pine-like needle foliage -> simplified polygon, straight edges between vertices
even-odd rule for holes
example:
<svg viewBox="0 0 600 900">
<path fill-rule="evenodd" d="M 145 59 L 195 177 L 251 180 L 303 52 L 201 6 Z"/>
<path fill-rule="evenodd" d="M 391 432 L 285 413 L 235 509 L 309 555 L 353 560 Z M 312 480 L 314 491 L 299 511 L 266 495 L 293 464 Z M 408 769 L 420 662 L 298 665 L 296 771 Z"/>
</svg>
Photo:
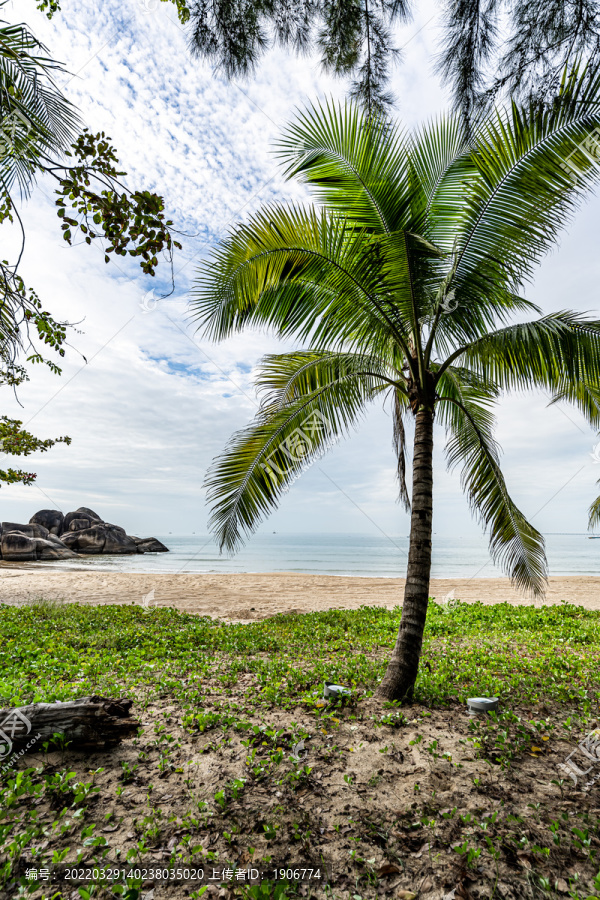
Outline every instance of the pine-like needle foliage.
<svg viewBox="0 0 600 900">
<path fill-rule="evenodd" d="M 354 78 L 351 93 L 370 111 L 389 107 L 393 98 L 387 87 L 391 63 L 400 57 L 394 32 L 397 25 L 410 21 L 417 4 L 406 0 L 169 0 L 175 5 L 180 22 L 190 28 L 191 50 L 231 78 L 251 74 L 266 51 L 277 43 L 299 53 L 319 52 L 324 70 Z M 468 124 L 502 97 L 549 99 L 556 94 L 564 67 L 575 60 L 595 68 L 600 61 L 600 0 L 454 0 L 444 0 L 442 7 L 443 22 L 437 67 L 452 90 L 455 109 L 460 110 Z M 60 8 L 60 0 L 41 0 L 36 4 L 51 18 Z"/>
<path fill-rule="evenodd" d="M 576 59 L 595 69 L 600 62 L 600 4 L 594 0 L 504 0 L 446 0 L 444 15 L 443 48 L 438 60 L 440 72 L 453 88 L 455 108 L 460 109 L 467 120 L 479 115 L 499 96 L 547 100 L 556 94 L 565 66 Z"/>
<path fill-rule="evenodd" d="M 323 69 L 337 75 L 354 77 L 352 94 L 363 102 L 369 111 L 381 109 L 393 101 L 387 87 L 390 65 L 398 57 L 391 31 L 394 25 L 409 18 L 409 0 L 195 0 L 184 7 L 178 2 L 180 18 L 190 23 L 192 51 L 197 55 L 208 59 L 229 78 L 247 75 L 252 72 L 265 52 L 276 43 L 300 53 L 318 53 Z"/>
</svg>

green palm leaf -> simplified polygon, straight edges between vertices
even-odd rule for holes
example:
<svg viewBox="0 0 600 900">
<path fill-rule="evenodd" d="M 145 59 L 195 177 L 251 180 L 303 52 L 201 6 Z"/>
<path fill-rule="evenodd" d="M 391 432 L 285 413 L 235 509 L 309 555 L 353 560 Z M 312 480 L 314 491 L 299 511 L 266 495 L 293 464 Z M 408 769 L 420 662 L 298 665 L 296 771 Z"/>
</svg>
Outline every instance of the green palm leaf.
<svg viewBox="0 0 600 900">
<path fill-rule="evenodd" d="M 599 84 L 597 74 L 586 73 L 576 82 L 565 82 L 562 93 L 550 108 L 535 103 L 525 108 L 514 105 L 508 110 L 498 111 L 481 123 L 472 148 L 455 162 L 440 183 L 431 206 L 432 240 L 449 253 L 458 241 L 457 283 L 471 296 L 487 295 L 491 300 L 497 290 L 515 292 L 551 247 L 585 194 L 599 177 L 598 151 L 591 155 L 582 150 L 588 140 L 600 147 L 596 131 L 600 126 Z M 572 165 L 564 163 L 570 157 Z"/>
<path fill-rule="evenodd" d="M 55 76 L 65 71 L 62 66 L 48 56 L 46 49 L 23 25 L 10 25 L 0 21 L 0 176 L 5 192 L 9 192 L 16 182 L 22 194 L 28 193 L 39 164 L 40 156 L 66 150 L 74 136 L 80 121 L 76 108 L 65 98 L 55 81 Z M 6 4 L 1 2 L 0 9 Z"/>
<path fill-rule="evenodd" d="M 596 527 L 600 524 L 600 496 L 595 500 L 590 507 L 589 512 L 588 527 L 590 530 Z"/>
<path fill-rule="evenodd" d="M 389 385 L 378 360 L 350 354 L 307 354 L 297 353 L 268 357 L 259 375 L 260 388 L 269 391 L 254 422 L 234 435 L 222 455 L 216 459 L 206 477 L 207 496 L 213 507 L 211 527 L 215 532 L 220 546 L 232 552 L 239 548 L 245 535 L 253 533 L 259 523 L 277 504 L 282 495 L 312 461 L 318 458 L 358 421 L 367 404 Z"/>
<path fill-rule="evenodd" d="M 335 333 L 339 344 L 372 347 L 374 342 L 383 348 L 393 336 L 404 347 L 408 339 L 410 323 L 404 322 L 383 291 L 371 246 L 363 229 L 358 229 L 329 213 L 297 208 L 270 207 L 251 219 L 250 223 L 237 229 L 203 267 L 192 294 L 192 312 L 209 337 L 220 339 L 249 325 L 271 328 L 278 336 L 310 340 L 316 347 L 329 341 Z"/>
<path fill-rule="evenodd" d="M 490 406 L 498 394 L 482 383 L 477 383 L 470 374 L 450 366 L 441 378 L 439 384 L 440 395 L 438 408 L 441 422 L 447 426 L 448 438 L 446 449 L 449 469 L 461 467 L 461 483 L 473 510 L 489 533 L 490 551 L 493 559 L 511 578 L 516 586 L 537 596 L 544 594 L 547 576 L 543 536 L 529 523 L 510 497 L 500 468 L 499 450 L 493 436 L 494 419 Z"/>
<path fill-rule="evenodd" d="M 552 402 L 567 401 L 577 406 L 593 427 L 600 427 L 600 322 L 569 311 L 550 314 L 536 321 L 516 324 L 483 336 L 454 355 L 465 365 L 488 383 L 497 385 L 502 390 L 525 390 L 537 387 L 552 392 Z"/>
<path fill-rule="evenodd" d="M 279 143 L 279 155 L 285 167 L 285 173 L 315 186 L 316 196 L 328 208 L 342 215 L 349 221 L 375 232 L 391 232 L 409 227 L 411 187 L 406 175 L 408 166 L 407 139 L 381 115 L 375 114 L 367 120 L 358 106 L 328 104 L 310 106 L 288 127 Z"/>
</svg>

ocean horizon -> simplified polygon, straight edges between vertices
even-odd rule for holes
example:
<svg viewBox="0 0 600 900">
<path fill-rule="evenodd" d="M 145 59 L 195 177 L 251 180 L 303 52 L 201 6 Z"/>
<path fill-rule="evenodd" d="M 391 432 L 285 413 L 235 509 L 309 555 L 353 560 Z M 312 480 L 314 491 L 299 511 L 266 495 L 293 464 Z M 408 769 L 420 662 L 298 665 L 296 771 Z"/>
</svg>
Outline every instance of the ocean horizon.
<svg viewBox="0 0 600 900">
<path fill-rule="evenodd" d="M 65 571 L 78 570 L 166 574 L 217 574 L 283 572 L 338 576 L 371 577 L 405 577 L 409 537 L 366 534 L 325 533 L 321 534 L 260 533 L 251 538 L 243 549 L 233 557 L 220 554 L 211 535 L 173 534 L 154 535 L 170 549 L 169 553 L 128 556 L 92 556 L 37 565 Z M 433 535 L 432 578 L 482 578 L 501 577 L 504 573 L 492 563 L 485 536 L 446 537 Z M 550 576 L 570 576 L 577 575 L 600 576 L 600 543 L 590 538 L 587 533 L 545 534 Z"/>
</svg>

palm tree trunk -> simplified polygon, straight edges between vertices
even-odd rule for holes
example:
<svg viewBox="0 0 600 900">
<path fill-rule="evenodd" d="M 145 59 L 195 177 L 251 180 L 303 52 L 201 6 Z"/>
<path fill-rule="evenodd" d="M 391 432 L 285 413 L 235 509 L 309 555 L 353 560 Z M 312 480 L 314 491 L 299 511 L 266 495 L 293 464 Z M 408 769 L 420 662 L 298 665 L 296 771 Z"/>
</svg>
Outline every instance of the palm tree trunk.
<svg viewBox="0 0 600 900">
<path fill-rule="evenodd" d="M 411 698 L 418 671 L 428 604 L 431 566 L 433 485 L 433 411 L 422 406 L 417 413 L 415 423 L 411 527 L 407 575 L 401 621 L 398 635 L 385 676 L 376 693 L 378 697 L 387 700 L 401 700 Z"/>
</svg>

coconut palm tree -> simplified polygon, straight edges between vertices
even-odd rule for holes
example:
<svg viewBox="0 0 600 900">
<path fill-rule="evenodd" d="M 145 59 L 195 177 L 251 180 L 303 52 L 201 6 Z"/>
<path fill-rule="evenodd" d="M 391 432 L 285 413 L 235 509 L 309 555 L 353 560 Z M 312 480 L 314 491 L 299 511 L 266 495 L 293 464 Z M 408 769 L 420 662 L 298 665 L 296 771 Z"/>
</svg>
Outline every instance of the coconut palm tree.
<svg viewBox="0 0 600 900">
<path fill-rule="evenodd" d="M 288 174 L 316 189 L 317 206 L 269 205 L 231 232 L 200 269 L 192 302 L 193 315 L 209 337 L 220 340 L 247 327 L 269 328 L 278 337 L 295 340 L 307 349 L 265 357 L 256 383 L 265 394 L 254 422 L 237 433 L 207 475 L 208 499 L 214 505 L 211 525 L 222 547 L 234 552 L 311 460 L 356 424 L 368 403 L 391 396 L 400 497 L 411 513 L 409 556 L 400 630 L 379 695 L 392 700 L 411 696 L 417 674 L 428 603 L 431 566 L 434 420 L 445 429 L 448 466 L 461 468 L 462 484 L 473 510 L 489 534 L 491 555 L 518 587 L 542 595 L 547 574 L 543 537 L 527 520 L 508 493 L 494 436 L 494 403 L 506 392 L 538 388 L 576 406 L 596 428 L 600 421 L 600 321 L 569 311 L 542 316 L 539 309 L 523 297 L 523 287 L 597 176 L 600 151 L 600 76 L 589 71 L 564 77 L 559 95 L 551 105 L 530 104 L 496 111 L 467 136 L 459 116 L 444 117 L 409 135 L 383 118 L 367 117 L 356 106 L 314 106 L 298 116 L 282 137 L 278 151 Z M 414 422 L 411 501 L 405 481 L 406 420 Z"/>
</svg>

